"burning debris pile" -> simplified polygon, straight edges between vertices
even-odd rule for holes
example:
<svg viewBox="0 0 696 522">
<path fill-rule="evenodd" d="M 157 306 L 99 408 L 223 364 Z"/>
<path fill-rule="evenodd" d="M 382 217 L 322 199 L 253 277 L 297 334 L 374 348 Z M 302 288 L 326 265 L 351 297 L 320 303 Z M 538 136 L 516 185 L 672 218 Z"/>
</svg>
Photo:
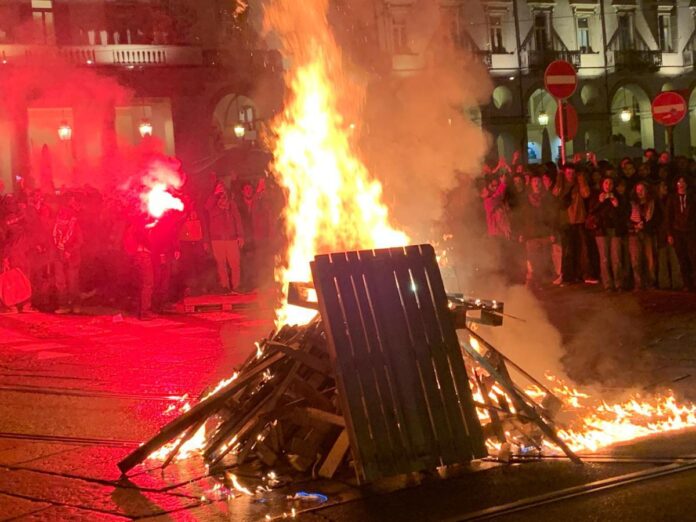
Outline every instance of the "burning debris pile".
<svg viewBox="0 0 696 522">
<path fill-rule="evenodd" d="M 163 459 L 163 467 L 173 461 L 190 456 L 193 451 L 203 455 L 213 470 L 231 466 L 242 466 L 254 461 L 258 470 L 260 466 L 276 469 L 282 468 L 281 461 L 291 470 L 305 472 L 321 463 L 320 474 L 331 477 L 347 451 L 347 441 L 341 436 L 343 420 L 337 411 L 335 380 L 330 369 L 321 320 L 316 319 L 303 326 L 286 326 L 257 344 L 257 349 L 231 378 L 224 381 L 211 392 L 203 395 L 199 402 L 169 424 L 156 436 L 119 463 L 119 468 L 125 473 L 147 458 Z"/>
<path fill-rule="evenodd" d="M 289 475 L 332 477 L 338 472 L 344 477 L 356 472 L 360 483 L 400 473 L 429 470 L 486 456 L 484 438 L 494 448 L 517 446 L 542 451 L 544 445 L 555 445 L 575 461 L 579 460 L 557 434 L 552 419 L 562 403 L 547 389 L 467 327 L 471 320 L 500 326 L 503 304 L 445 295 L 432 246 L 420 246 L 317 256 L 312 267 L 316 289 L 306 284 L 293 286 L 290 302 L 322 311 L 303 326 L 284 326 L 260 343 L 242 367 L 118 465 L 124 474 L 148 457 L 163 460 L 163 467 L 177 458 L 190 455 L 192 448 L 203 456 L 214 471 L 232 468 L 251 470 L 263 476 L 271 472 Z M 508 363 L 544 391 L 543 401 L 539 404 L 513 382 L 508 371 Z M 478 318 L 467 317 L 472 310 L 481 312 Z M 459 340 L 454 327 L 464 332 Z"/>
<path fill-rule="evenodd" d="M 260 479 L 271 476 L 276 484 L 292 478 L 350 476 L 356 473 L 360 483 L 408 471 L 424 471 L 485 456 L 487 452 L 506 462 L 517 456 L 526 458 L 562 452 L 575 462 L 580 462 L 574 451 L 592 451 L 616 442 L 696 425 L 696 405 L 679 406 L 673 396 L 656 397 L 651 404 L 632 398 L 622 404 L 610 405 L 554 380 L 542 384 L 490 344 L 473 329 L 475 324 L 502 325 L 504 304 L 444 294 L 432 247 L 423 246 L 318 256 L 312 266 L 317 289 L 308 284 L 293 285 L 289 301 L 316 312 L 306 325 L 284 326 L 261 342 L 241 368 L 118 464 L 124 474 L 146 459 L 161 461 L 163 466 L 195 454 L 202 455 L 214 473 L 225 470 L 228 477 L 256 475 Z M 403 272 L 398 263 L 414 257 L 416 250 L 425 260 L 422 273 L 416 267 Z M 434 303 L 444 297 L 446 315 L 440 315 L 428 302 Z M 388 316 L 385 304 L 402 317 L 403 325 Z M 379 273 L 388 258 L 393 279 Z M 417 369 L 416 381 L 408 382 L 404 369 Z M 459 387 L 457 375 L 464 376 L 464 387 Z M 456 354 L 446 347 L 454 339 Z M 457 419 L 465 421 L 457 432 Z M 426 376 L 434 369 L 435 380 Z"/>
</svg>

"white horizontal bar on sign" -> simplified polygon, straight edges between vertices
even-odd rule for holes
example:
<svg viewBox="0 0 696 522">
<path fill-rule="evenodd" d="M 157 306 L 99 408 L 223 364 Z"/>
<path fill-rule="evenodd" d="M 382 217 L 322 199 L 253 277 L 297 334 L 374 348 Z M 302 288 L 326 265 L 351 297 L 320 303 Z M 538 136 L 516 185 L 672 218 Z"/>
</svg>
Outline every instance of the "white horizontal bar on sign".
<svg viewBox="0 0 696 522">
<path fill-rule="evenodd" d="M 685 104 L 681 103 L 676 104 L 658 106 L 654 108 L 654 113 L 659 114 L 668 113 L 678 111 L 683 111 L 686 109 Z"/>
<path fill-rule="evenodd" d="M 575 75 L 553 75 L 547 77 L 547 83 L 553 85 L 558 85 L 575 84 L 577 80 Z"/>
</svg>

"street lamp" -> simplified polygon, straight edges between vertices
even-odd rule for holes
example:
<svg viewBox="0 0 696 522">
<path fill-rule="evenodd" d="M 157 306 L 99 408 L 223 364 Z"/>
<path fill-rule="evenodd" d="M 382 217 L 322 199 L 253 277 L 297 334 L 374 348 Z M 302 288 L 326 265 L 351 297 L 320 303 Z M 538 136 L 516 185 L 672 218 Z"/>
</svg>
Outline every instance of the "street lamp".
<svg viewBox="0 0 696 522">
<path fill-rule="evenodd" d="M 537 118 L 539 125 L 544 126 L 548 125 L 549 121 L 549 117 L 547 113 L 543 110 L 538 114 Z"/>
<path fill-rule="evenodd" d="M 245 126 L 241 123 L 239 123 L 234 126 L 234 133 L 237 138 L 240 139 L 244 138 L 245 134 L 246 134 L 246 130 Z"/>
<path fill-rule="evenodd" d="M 66 141 L 71 140 L 72 136 L 72 129 L 70 125 L 66 121 L 62 121 L 58 128 L 58 136 L 61 141 Z"/>
<path fill-rule="evenodd" d="M 620 118 L 622 122 L 627 123 L 631 121 L 633 114 L 631 110 L 627 107 L 625 107 L 621 110 L 620 114 Z"/>
<path fill-rule="evenodd" d="M 143 139 L 147 136 L 152 136 L 153 131 L 153 127 L 151 122 L 147 119 L 143 119 L 140 123 L 138 129 L 140 134 Z"/>
</svg>

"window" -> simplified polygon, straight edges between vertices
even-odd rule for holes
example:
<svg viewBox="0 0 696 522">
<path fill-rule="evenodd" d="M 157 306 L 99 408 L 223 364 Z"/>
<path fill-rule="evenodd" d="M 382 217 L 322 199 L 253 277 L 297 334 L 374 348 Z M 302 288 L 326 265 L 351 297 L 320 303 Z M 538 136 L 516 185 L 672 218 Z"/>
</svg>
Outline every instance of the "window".
<svg viewBox="0 0 696 522">
<path fill-rule="evenodd" d="M 36 37 L 39 43 L 55 43 L 55 29 L 54 25 L 52 0 L 32 0 L 31 4 L 32 10 L 32 17 Z"/>
<path fill-rule="evenodd" d="M 674 52 L 674 42 L 672 26 L 672 17 L 670 13 L 660 13 L 658 17 L 659 42 L 660 48 L 663 52 L 668 53 Z"/>
<path fill-rule="evenodd" d="M 254 108 L 251 106 L 245 106 L 240 108 L 239 113 L 239 120 L 249 131 L 254 130 L 255 114 Z"/>
<path fill-rule="evenodd" d="M 549 49 L 551 41 L 549 33 L 549 17 L 547 13 L 537 13 L 534 17 L 534 44 L 536 50 L 542 50 Z"/>
<path fill-rule="evenodd" d="M 393 41 L 394 52 L 399 53 L 408 53 L 408 41 L 406 31 L 406 24 L 404 20 L 394 18 L 392 21 Z"/>
<path fill-rule="evenodd" d="M 618 17 L 618 33 L 619 38 L 618 41 L 620 50 L 629 50 L 633 48 L 633 20 L 632 13 L 620 13 Z"/>
<path fill-rule="evenodd" d="M 489 42 L 490 48 L 493 53 L 506 53 L 503 40 L 502 19 L 501 15 L 489 15 L 488 19 L 489 31 Z"/>
<path fill-rule="evenodd" d="M 577 18 L 577 38 L 578 48 L 583 54 L 587 54 L 592 52 L 590 40 L 589 17 L 586 16 Z"/>
</svg>

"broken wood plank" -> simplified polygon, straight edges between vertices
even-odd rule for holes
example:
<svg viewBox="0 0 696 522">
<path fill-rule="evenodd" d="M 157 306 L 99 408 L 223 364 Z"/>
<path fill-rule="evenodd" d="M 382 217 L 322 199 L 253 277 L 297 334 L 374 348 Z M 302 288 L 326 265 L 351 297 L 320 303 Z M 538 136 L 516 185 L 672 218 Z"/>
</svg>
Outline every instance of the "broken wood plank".
<svg viewBox="0 0 696 522">
<path fill-rule="evenodd" d="M 349 439 L 346 429 L 342 430 L 319 470 L 319 476 L 325 478 L 332 478 L 343 460 L 349 448 Z"/>
</svg>

